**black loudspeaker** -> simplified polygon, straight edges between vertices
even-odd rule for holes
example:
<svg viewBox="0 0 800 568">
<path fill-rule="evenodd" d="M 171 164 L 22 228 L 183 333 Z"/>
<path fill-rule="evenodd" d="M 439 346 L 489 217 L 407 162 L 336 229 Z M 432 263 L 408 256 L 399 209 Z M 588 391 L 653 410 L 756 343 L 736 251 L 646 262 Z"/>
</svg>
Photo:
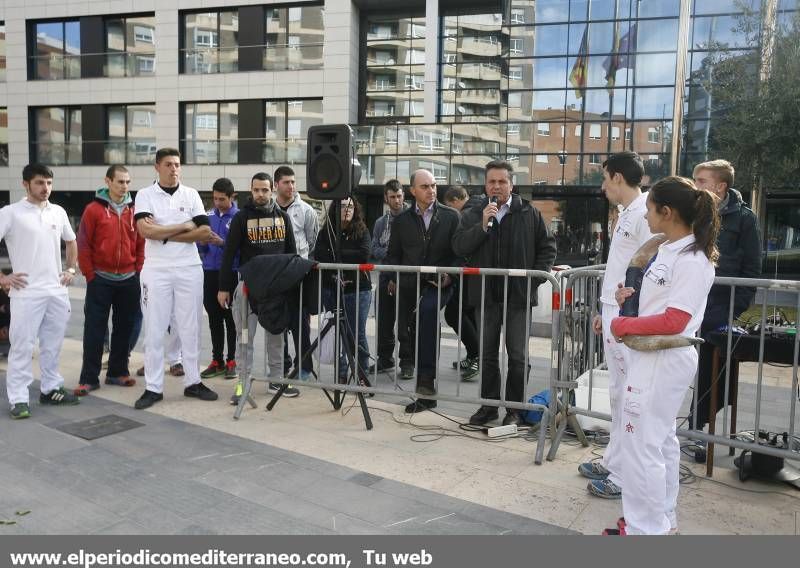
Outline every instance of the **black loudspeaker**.
<svg viewBox="0 0 800 568">
<path fill-rule="evenodd" d="M 358 184 L 361 174 L 361 167 L 355 155 L 353 132 L 347 124 L 338 125 L 322 125 L 310 127 L 308 131 L 307 154 L 307 185 L 306 192 L 309 197 L 322 200 L 345 199 L 349 197 L 352 191 Z"/>
</svg>

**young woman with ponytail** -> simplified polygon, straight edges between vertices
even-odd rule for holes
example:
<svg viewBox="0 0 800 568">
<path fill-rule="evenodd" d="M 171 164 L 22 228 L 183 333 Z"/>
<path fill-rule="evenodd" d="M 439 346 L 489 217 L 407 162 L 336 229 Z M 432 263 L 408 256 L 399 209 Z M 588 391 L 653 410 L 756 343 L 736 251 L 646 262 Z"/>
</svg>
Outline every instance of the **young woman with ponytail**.
<svg viewBox="0 0 800 568">
<path fill-rule="evenodd" d="M 676 419 L 685 395 L 695 376 L 698 356 L 694 346 L 652 351 L 631 351 L 623 402 L 620 447 L 623 487 L 622 497 L 624 517 L 610 534 L 668 534 L 677 530 L 676 504 L 679 486 L 680 447 L 676 434 Z M 707 191 L 697 189 L 691 180 L 679 177 L 668 177 L 656 183 L 648 192 L 646 220 L 652 233 L 663 233 L 667 238 L 645 272 L 640 293 L 639 316 L 614 318 L 610 329 L 618 340 L 627 335 L 678 335 L 694 338 L 702 321 L 707 298 L 714 279 L 714 265 L 718 255 L 715 244 L 720 225 L 714 199 Z M 630 288 L 620 288 L 616 297 L 620 305 L 634 290 Z"/>
</svg>

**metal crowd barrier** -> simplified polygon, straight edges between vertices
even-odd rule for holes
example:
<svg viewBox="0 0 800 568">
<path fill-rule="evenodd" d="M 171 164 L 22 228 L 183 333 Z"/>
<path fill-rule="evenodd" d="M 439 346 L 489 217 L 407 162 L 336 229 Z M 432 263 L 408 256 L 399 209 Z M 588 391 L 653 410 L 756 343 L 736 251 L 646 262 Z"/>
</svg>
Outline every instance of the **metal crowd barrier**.
<svg viewBox="0 0 800 568">
<path fill-rule="evenodd" d="M 709 398 L 710 413 L 708 434 L 679 422 L 678 435 L 684 438 L 708 442 L 707 475 L 713 475 L 714 444 L 728 445 L 731 456 L 738 449 L 783 459 L 800 460 L 800 440 L 796 433 L 800 390 L 798 386 L 798 354 L 800 346 L 800 281 L 717 277 L 714 283 L 730 287 L 728 323 L 715 337 L 713 360 L 724 356 L 724 362 L 713 366 L 710 391 L 700 392 L 698 374 L 695 378 L 692 403 L 685 407 L 694 417 L 698 416 L 698 405 L 705 397 Z M 611 422 L 609 413 L 596 410 L 602 401 L 594 401 L 596 378 L 605 366 L 601 336 L 594 336 L 591 327 L 592 318 L 598 313 L 600 288 L 604 266 L 595 266 L 558 272 L 560 293 L 564 301 L 558 316 L 563 334 L 559 341 L 558 358 L 558 385 L 565 389 L 588 389 L 588 400 L 583 404 L 573 404 L 569 396 L 562 396 L 563 407 L 560 412 L 565 417 L 582 416 Z M 739 333 L 734 316 L 734 298 L 737 287 L 756 288 L 754 306 L 760 306 L 760 319 L 756 328 L 751 325 L 751 333 Z M 740 360 L 757 364 L 753 393 L 743 393 L 739 388 L 740 380 L 732 381 L 731 370 Z M 778 356 L 781 360 L 780 366 L 791 369 L 791 386 L 766 386 L 764 378 L 764 365 L 775 365 Z M 748 419 L 746 432 L 753 432 L 743 440 L 737 428 L 736 415 L 742 410 L 752 408 L 752 420 Z M 796 309 L 792 325 L 780 325 L 775 315 L 780 313 L 779 303 Z M 716 410 L 722 410 L 723 432 L 717 435 L 715 415 Z M 550 456 L 557 451 L 563 429 L 559 429 L 551 444 Z M 724 403 L 721 409 L 716 408 L 717 389 L 722 389 Z M 747 354 L 738 354 L 746 342 L 751 342 Z M 760 432 L 773 434 L 766 442 Z M 744 469 L 740 462 L 740 477 Z"/>
<path fill-rule="evenodd" d="M 310 355 L 314 363 L 313 380 L 302 381 L 295 377 L 296 370 L 287 377 L 267 377 L 267 361 L 264 355 L 264 376 L 259 376 L 244 365 L 239 365 L 240 379 L 243 389 L 233 418 L 240 418 L 246 402 L 257 407 L 250 394 L 254 381 L 268 381 L 279 385 L 308 387 L 322 390 L 336 409 L 341 408 L 344 394 L 354 394 L 361 405 L 367 429 L 372 426 L 364 395 L 397 396 L 509 408 L 542 412 L 541 425 L 554 424 L 553 419 L 558 410 L 556 397 L 559 377 L 558 358 L 561 319 L 553 316 L 549 358 L 545 363 L 546 375 L 540 385 L 551 392 L 549 406 L 526 402 L 536 393 L 531 366 L 531 293 L 534 280 L 550 282 L 554 292 L 558 291 L 559 281 L 548 272 L 527 270 L 445 267 L 318 263 L 315 268 L 319 274 L 316 290 L 317 304 L 322 306 L 323 274 L 335 272 L 337 281 L 341 281 L 343 272 L 356 270 L 373 274 L 390 273 L 398 285 L 402 274 L 415 274 L 416 296 L 418 302 L 424 279 L 436 281 L 438 309 L 436 319 L 436 365 L 435 394 L 416 394 L 419 359 L 419 311 L 415 309 L 414 342 L 414 380 L 404 381 L 399 378 L 399 342 L 398 323 L 401 306 L 400 294 L 396 292 L 392 297 L 395 303 L 394 342 L 394 371 L 380 374 L 377 369 L 377 315 L 380 311 L 379 277 L 372 277 L 372 283 L 375 317 L 369 317 L 374 326 L 370 348 L 370 362 L 376 362 L 373 372 L 353 375 L 353 362 L 358 360 L 359 325 L 355 325 L 355 338 L 339 331 L 346 323 L 341 316 L 335 316 L 328 330 L 333 330 L 336 343 L 333 364 L 321 364 L 318 347 L 325 327 L 322 308 L 316 318 L 316 330 L 312 330 L 310 340 L 312 347 Z M 481 278 L 482 299 L 486 299 L 487 277 L 503 277 L 503 305 L 507 305 L 510 279 L 525 279 L 527 294 L 526 345 L 524 362 L 525 376 L 523 401 L 506 401 L 506 374 L 508 363 L 505 348 L 507 310 L 504 310 L 500 338 L 500 400 L 486 399 L 480 396 L 483 379 L 483 349 L 479 350 L 479 372 L 473 383 L 461 382 L 460 369 L 456 368 L 454 386 L 450 379 L 450 365 L 442 362 L 443 282 L 445 275 L 458 282 L 459 317 L 456 332 L 456 362 L 461 361 L 464 352 L 461 341 L 462 333 L 465 277 Z M 338 382 L 340 342 L 348 349 L 348 369 L 353 380 L 344 383 Z M 535 463 L 540 464 L 543 456 L 547 427 L 539 427 Z M 248 340 L 246 320 L 237 322 L 240 345 L 239 353 L 243 353 Z M 235 300 L 242 303 L 240 313 L 248 314 L 247 300 L 243 294 Z M 482 322 L 486 307 L 483 300 L 476 313 L 477 321 Z M 282 388 L 266 406 L 270 411 L 281 397 Z M 342 305 L 342 295 L 337 295 L 335 313 L 348 315 L 339 309 Z M 483 346 L 483 325 L 478 325 L 479 345 Z M 358 323 L 360 302 L 356 301 L 354 317 Z M 357 299 L 362 287 L 357 278 L 355 294 Z M 302 330 L 302 313 L 298 311 L 298 329 Z M 559 314 L 556 292 L 553 314 Z"/>
</svg>

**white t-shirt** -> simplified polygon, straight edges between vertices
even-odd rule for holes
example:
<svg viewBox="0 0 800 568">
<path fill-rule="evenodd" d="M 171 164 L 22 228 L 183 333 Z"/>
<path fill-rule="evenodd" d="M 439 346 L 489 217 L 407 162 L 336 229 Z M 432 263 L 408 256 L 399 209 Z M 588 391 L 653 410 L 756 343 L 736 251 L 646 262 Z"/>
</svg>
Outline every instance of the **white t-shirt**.
<svg viewBox="0 0 800 568">
<path fill-rule="evenodd" d="M 201 215 L 205 216 L 206 212 L 199 194 L 195 189 L 181 184 L 172 196 L 155 183 L 138 191 L 135 201 L 135 211 L 137 216 L 142 213 L 150 213 L 157 224 L 166 226 L 183 223 L 190 221 L 195 217 Z M 167 268 L 191 266 L 201 264 L 201 260 L 195 243 L 184 243 L 169 241 L 165 243 L 161 240 L 145 239 L 145 257 L 144 266 L 154 268 Z"/>
<path fill-rule="evenodd" d="M 602 303 L 616 306 L 615 293 L 618 283 L 625 283 L 625 275 L 631 259 L 638 249 L 653 236 L 645 219 L 647 194 L 643 193 L 639 196 L 626 208 L 620 212 L 611 241 L 602 287 L 601 298 Z"/>
<path fill-rule="evenodd" d="M 703 319 L 707 300 L 715 275 L 714 266 L 702 251 L 692 251 L 687 248 L 695 243 L 694 235 L 689 235 L 677 241 L 662 244 L 656 257 L 645 273 L 640 297 L 639 312 L 640 317 L 664 313 L 667 308 L 675 308 L 692 315 L 691 319 L 681 336 L 694 337 Z"/>
<path fill-rule="evenodd" d="M 27 286 L 20 290 L 12 288 L 9 293 L 10 297 L 33 297 L 67 295 L 69 290 L 61 284 L 62 265 L 60 240 L 73 241 L 77 238 L 70 225 L 66 212 L 61 206 L 46 202 L 43 208 L 24 199 L 0 209 L 0 239 L 5 239 L 14 272 L 27 274 Z"/>
</svg>

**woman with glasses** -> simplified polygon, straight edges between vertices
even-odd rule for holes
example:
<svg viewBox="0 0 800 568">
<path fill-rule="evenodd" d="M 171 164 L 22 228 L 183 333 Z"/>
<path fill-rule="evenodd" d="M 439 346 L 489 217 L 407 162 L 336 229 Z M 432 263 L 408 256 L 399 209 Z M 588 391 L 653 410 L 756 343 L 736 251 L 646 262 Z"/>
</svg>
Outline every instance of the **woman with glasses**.
<svg viewBox="0 0 800 568">
<path fill-rule="evenodd" d="M 339 325 L 345 325 L 348 339 L 340 355 L 338 373 L 339 382 L 346 382 L 348 374 L 348 364 L 344 349 L 354 354 L 353 341 L 356 337 L 359 348 L 357 359 L 359 384 L 369 384 L 366 377 L 369 364 L 369 348 L 366 336 L 366 324 L 371 302 L 371 281 L 368 272 L 326 270 L 323 274 L 323 303 L 326 309 L 335 312 L 337 307 L 337 289 L 342 293 L 338 304 L 344 309 Z M 365 223 L 361 207 L 357 200 L 350 198 L 341 202 L 341 229 L 339 241 L 339 255 L 336 254 L 335 215 L 335 204 L 330 205 L 326 221 L 318 237 L 315 252 L 315 260 L 325 263 L 363 264 L 368 262 L 371 249 L 371 239 L 369 231 Z"/>
</svg>

